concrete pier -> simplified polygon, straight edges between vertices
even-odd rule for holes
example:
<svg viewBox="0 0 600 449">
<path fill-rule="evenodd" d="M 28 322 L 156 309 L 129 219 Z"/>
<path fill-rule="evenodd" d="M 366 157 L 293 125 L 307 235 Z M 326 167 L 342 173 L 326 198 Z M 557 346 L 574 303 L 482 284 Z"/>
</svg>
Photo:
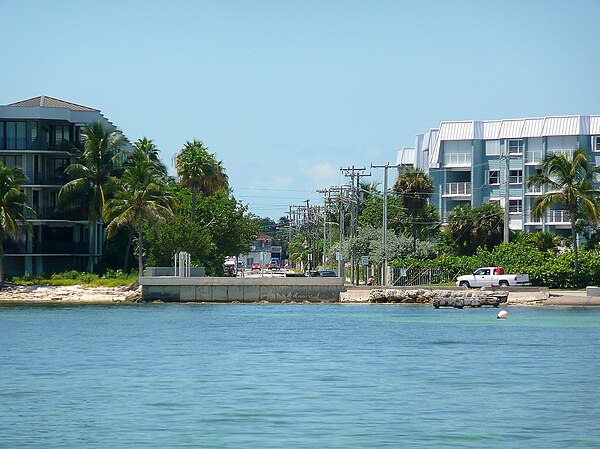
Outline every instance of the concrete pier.
<svg viewBox="0 0 600 449">
<path fill-rule="evenodd" d="M 167 302 L 210 302 L 223 303 L 234 302 L 249 303 L 266 301 L 275 303 L 290 302 L 328 302 L 332 303 L 340 301 L 340 292 L 345 291 L 343 279 L 336 277 L 311 278 L 307 277 L 249 277 L 243 278 L 213 277 L 144 276 L 139 279 L 142 287 L 142 300 L 147 301 L 161 300 Z"/>
</svg>

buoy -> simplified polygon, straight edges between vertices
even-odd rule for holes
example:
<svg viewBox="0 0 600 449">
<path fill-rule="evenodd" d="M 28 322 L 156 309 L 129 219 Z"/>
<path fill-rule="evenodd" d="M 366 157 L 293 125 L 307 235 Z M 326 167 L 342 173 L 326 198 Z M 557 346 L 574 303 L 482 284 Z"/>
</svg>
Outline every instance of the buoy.
<svg viewBox="0 0 600 449">
<path fill-rule="evenodd" d="M 508 317 L 508 312 L 504 310 L 502 310 L 498 313 L 497 318 L 498 319 L 507 319 Z"/>
</svg>

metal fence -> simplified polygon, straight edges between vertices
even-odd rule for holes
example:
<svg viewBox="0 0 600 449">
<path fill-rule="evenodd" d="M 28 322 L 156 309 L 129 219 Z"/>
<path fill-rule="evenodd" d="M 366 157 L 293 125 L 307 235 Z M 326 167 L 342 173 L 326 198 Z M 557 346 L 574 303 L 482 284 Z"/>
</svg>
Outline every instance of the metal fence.
<svg viewBox="0 0 600 449">
<path fill-rule="evenodd" d="M 458 274 L 454 273 L 447 269 L 426 267 L 414 266 L 415 267 L 403 268 L 392 268 L 390 275 L 390 284 L 398 286 L 407 286 L 430 285 L 442 284 L 446 283 L 453 282 L 457 275 Z"/>
</svg>

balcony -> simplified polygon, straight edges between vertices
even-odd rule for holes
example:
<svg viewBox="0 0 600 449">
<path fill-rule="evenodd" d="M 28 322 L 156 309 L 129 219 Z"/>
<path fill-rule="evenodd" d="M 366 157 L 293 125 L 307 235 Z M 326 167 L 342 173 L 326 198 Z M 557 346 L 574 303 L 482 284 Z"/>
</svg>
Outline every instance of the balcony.
<svg viewBox="0 0 600 449">
<path fill-rule="evenodd" d="M 444 188 L 444 192 L 443 197 L 470 197 L 471 193 L 471 182 L 451 182 L 445 184 Z"/>
<path fill-rule="evenodd" d="M 33 172 L 26 172 L 27 181 L 24 185 L 55 185 L 62 186 L 66 181 L 66 175 L 63 173 L 64 169 L 59 169 L 55 174 L 48 172 L 35 173 Z"/>
<path fill-rule="evenodd" d="M 82 144 L 78 142 L 71 142 L 67 140 L 62 140 L 55 143 L 51 143 L 44 141 L 40 138 L 34 139 L 8 137 L 0 138 L 0 150 L 18 151 L 39 150 L 70 151 L 73 146 L 82 147 Z"/>
<path fill-rule="evenodd" d="M 529 187 L 526 187 L 525 195 L 533 196 L 540 195 L 543 193 L 542 188 L 541 186 L 533 186 Z"/>
<path fill-rule="evenodd" d="M 568 212 L 565 210 L 549 210 L 544 215 L 544 220 L 545 224 L 550 225 L 570 225 L 570 220 L 568 216 Z M 530 211 L 526 215 L 526 223 L 535 224 L 542 224 L 542 218 L 533 216 Z"/>
<path fill-rule="evenodd" d="M 446 153 L 444 157 L 444 163 L 445 167 L 471 167 L 471 153 Z"/>
<path fill-rule="evenodd" d="M 532 151 L 527 151 L 525 162 L 526 164 L 531 165 L 540 165 L 543 161 L 544 157 L 543 156 L 543 151 L 541 150 L 530 150 Z"/>
</svg>

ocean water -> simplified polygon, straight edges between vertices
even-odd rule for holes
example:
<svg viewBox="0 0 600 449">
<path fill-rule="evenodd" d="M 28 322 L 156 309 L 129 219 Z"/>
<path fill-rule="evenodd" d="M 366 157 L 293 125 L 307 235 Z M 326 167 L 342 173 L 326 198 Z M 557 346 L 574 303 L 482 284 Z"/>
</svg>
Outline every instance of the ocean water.
<svg viewBox="0 0 600 449">
<path fill-rule="evenodd" d="M 555 308 L 509 308 L 509 320 L 496 320 L 498 309 L 439 309 L 421 306 L 369 305 L 161 305 L 0 307 L 0 447 L 85 447 L 152 448 L 175 447 L 227 448 L 393 448 L 416 447 L 439 448 L 600 448 L 600 309 Z"/>
</svg>

